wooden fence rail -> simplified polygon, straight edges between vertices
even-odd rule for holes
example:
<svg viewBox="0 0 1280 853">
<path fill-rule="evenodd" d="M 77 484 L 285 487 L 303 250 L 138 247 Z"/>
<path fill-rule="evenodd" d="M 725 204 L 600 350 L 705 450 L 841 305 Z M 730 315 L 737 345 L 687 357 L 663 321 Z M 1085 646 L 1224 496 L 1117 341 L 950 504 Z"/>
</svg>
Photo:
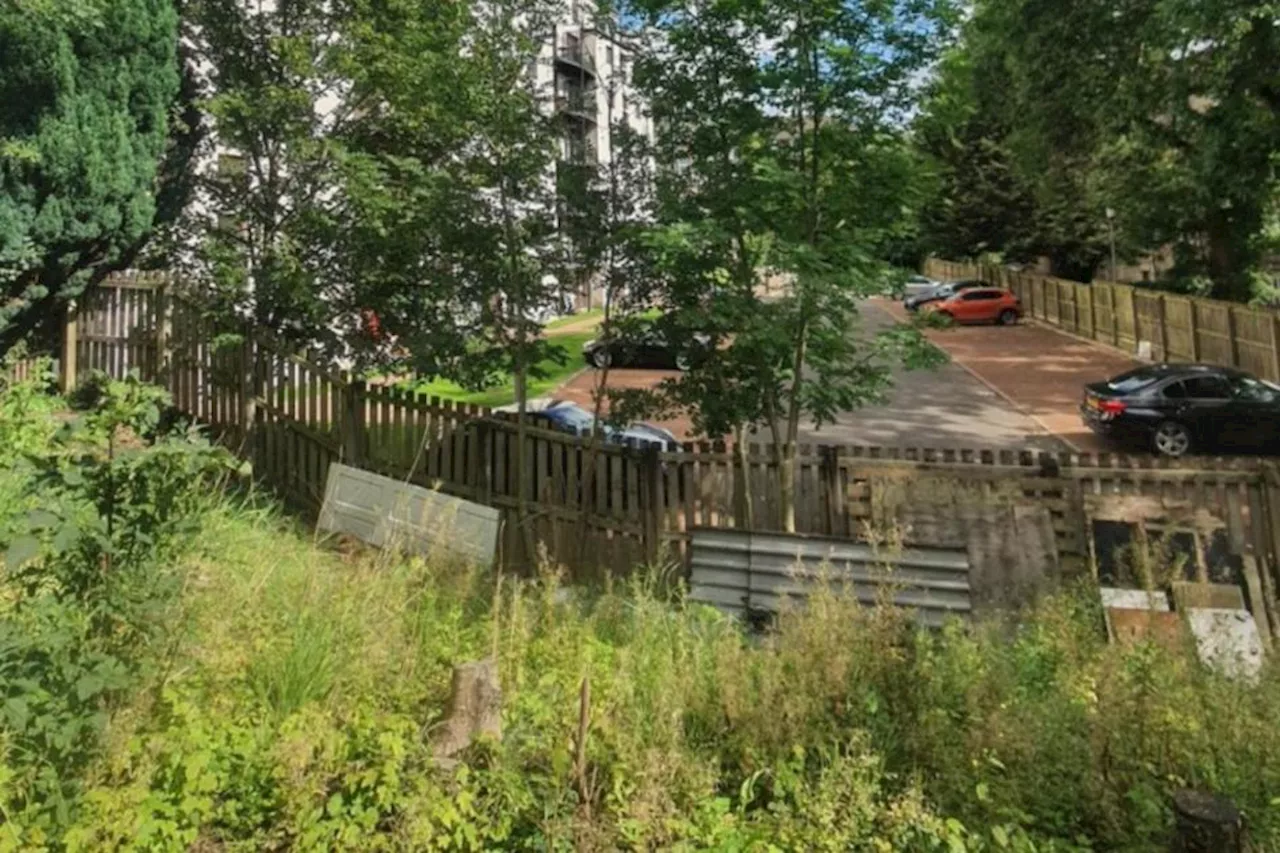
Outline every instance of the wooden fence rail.
<svg viewBox="0 0 1280 853">
<path fill-rule="evenodd" d="M 1098 281 L 1088 284 L 1014 270 L 999 265 L 929 259 L 925 265 L 925 274 L 944 280 L 979 279 L 1007 288 L 1020 297 L 1028 315 L 1072 333 L 1159 361 L 1204 362 L 1234 366 L 1273 381 L 1280 381 L 1280 313 L 1232 303 L 1161 292 L 1122 284 Z"/>
<path fill-rule="evenodd" d="M 338 460 L 503 510 L 502 560 L 513 567 L 526 568 L 544 555 L 528 553 L 528 542 L 581 579 L 607 571 L 620 576 L 643 562 L 687 564 L 691 532 L 698 527 L 782 529 L 773 446 L 749 444 L 741 467 L 725 443 L 688 443 L 662 452 L 609 445 L 591 446 L 581 438 L 531 426 L 524 428 L 524 477 L 517 467 L 518 425 L 481 407 L 456 404 L 392 387 L 372 385 L 314 363 L 261 333 L 219 334 L 193 305 L 154 286 L 148 291 L 131 279 L 126 287 L 88 299 L 71 319 L 67 345 L 80 373 L 97 368 L 119 378 L 131 369 L 169 389 L 175 405 L 252 463 L 256 478 L 313 512 L 323 497 L 329 466 Z M 1273 609 L 1280 551 L 1280 476 L 1274 463 L 1248 459 L 1171 461 L 1106 454 L 1055 454 L 1008 448 L 966 450 L 801 445 L 796 474 L 798 532 L 844 537 L 865 536 L 894 521 L 912 501 L 954 491 L 958 504 L 1007 498 L 1048 510 L 1060 559 L 1067 568 L 1097 566 L 1098 525 L 1116 522 L 1187 533 L 1216 566 L 1226 560 L 1237 574 L 1252 565 L 1257 597 Z M 1115 309 L 1114 290 L 1064 288 L 1052 280 L 1025 278 L 1018 284 L 1036 315 L 1129 340 L 1143 339 L 1152 308 L 1145 300 L 1125 295 L 1128 312 Z M 1165 306 L 1165 347 L 1180 346 L 1188 315 Z M 1201 341 L 1212 340 L 1208 309 L 1193 303 Z M 1233 325 L 1239 345 L 1246 324 Z"/>
</svg>

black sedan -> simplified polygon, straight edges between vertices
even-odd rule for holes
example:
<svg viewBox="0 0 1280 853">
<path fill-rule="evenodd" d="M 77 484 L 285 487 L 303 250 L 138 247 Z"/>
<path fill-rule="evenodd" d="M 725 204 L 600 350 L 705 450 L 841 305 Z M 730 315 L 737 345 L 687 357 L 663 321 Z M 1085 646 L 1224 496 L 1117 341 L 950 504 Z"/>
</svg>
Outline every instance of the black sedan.
<svg viewBox="0 0 1280 853">
<path fill-rule="evenodd" d="M 1238 370 L 1210 365 L 1162 364 L 1143 367 L 1085 387 L 1081 411 L 1084 423 L 1094 431 L 1126 444 L 1143 444 L 1162 456 L 1179 457 L 1195 452 L 1275 453 L 1280 450 L 1280 387 Z"/>
<path fill-rule="evenodd" d="M 583 354 L 586 362 L 600 369 L 607 367 L 637 367 L 687 370 L 709 351 L 709 340 L 706 335 L 696 334 L 686 343 L 677 344 L 663 327 L 656 324 L 637 332 L 609 340 L 592 339 L 583 345 Z"/>
<path fill-rule="evenodd" d="M 945 300 L 964 290 L 989 286 L 986 282 L 979 280 L 964 280 L 940 284 L 906 297 L 902 305 L 909 311 L 914 311 L 926 304 Z"/>
</svg>

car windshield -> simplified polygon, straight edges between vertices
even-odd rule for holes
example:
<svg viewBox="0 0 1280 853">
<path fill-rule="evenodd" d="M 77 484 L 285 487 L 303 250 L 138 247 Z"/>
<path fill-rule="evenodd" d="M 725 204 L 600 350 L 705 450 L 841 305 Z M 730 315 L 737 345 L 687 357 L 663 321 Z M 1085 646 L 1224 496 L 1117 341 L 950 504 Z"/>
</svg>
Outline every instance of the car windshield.
<svg viewBox="0 0 1280 853">
<path fill-rule="evenodd" d="M 1275 384 L 1244 375 L 1233 378 L 1232 383 L 1232 392 L 1237 398 L 1268 403 L 1274 403 L 1280 395 L 1280 389 Z"/>
<path fill-rule="evenodd" d="M 1152 385 L 1160 379 L 1159 375 L 1146 368 L 1141 368 L 1116 376 L 1108 381 L 1107 386 L 1110 391 L 1121 394 L 1131 394 L 1144 389 Z"/>
</svg>

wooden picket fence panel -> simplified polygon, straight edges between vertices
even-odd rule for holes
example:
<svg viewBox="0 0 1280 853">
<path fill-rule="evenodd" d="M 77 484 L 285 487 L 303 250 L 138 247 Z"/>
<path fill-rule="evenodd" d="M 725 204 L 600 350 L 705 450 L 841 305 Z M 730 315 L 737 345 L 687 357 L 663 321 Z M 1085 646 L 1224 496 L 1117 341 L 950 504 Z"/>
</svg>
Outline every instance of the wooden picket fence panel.
<svg viewBox="0 0 1280 853">
<path fill-rule="evenodd" d="M 690 443 L 663 452 L 606 445 L 531 426 L 524 427 L 524 477 L 518 465 L 519 428 L 509 417 L 392 387 L 367 384 L 348 374 L 327 369 L 261 332 L 222 329 L 195 305 L 149 281 L 151 293 L 130 278 L 120 292 L 95 295 L 71 321 L 79 373 L 99 368 L 118 378 L 132 370 L 169 389 L 175 404 L 253 465 L 255 477 L 304 510 L 318 511 L 331 463 L 339 461 L 502 509 L 501 560 L 515 569 L 527 569 L 545 557 L 582 579 L 625 574 L 641 563 L 687 565 L 691 530 L 709 527 L 781 530 L 777 461 L 772 445 L 749 443 L 741 466 L 726 443 Z M 983 491 L 999 489 L 1048 509 L 1063 562 L 1082 567 L 1092 563 L 1089 507 L 1099 498 L 1146 499 L 1221 519 L 1233 554 L 1258 561 L 1266 600 L 1274 605 L 1280 550 L 1280 469 L 1272 462 L 1249 459 L 1171 461 L 1106 454 L 1057 454 L 1011 449 L 949 449 L 800 445 L 795 470 L 797 532 L 856 538 L 877 521 L 878 503 L 895 482 L 929 477 Z M 1144 341 L 1164 324 L 1158 345 L 1172 356 L 1195 340 L 1202 357 L 1223 322 L 1219 304 L 1127 294 L 1117 301 L 1112 286 L 1088 288 L 1048 277 L 1003 278 L 1018 286 L 1032 315 L 1102 339 Z M 1237 348 L 1258 327 L 1232 321 L 1227 325 Z M 934 264 L 932 274 L 959 277 L 974 272 Z"/>
<path fill-rule="evenodd" d="M 0 362 L 0 387 L 10 383 L 27 382 L 41 377 L 43 372 L 40 359 L 24 358 L 6 362 Z"/>
<path fill-rule="evenodd" d="M 1280 381 L 1280 313 L 1232 303 L 1179 295 L 1098 280 L 1088 285 L 995 265 L 931 259 L 925 263 L 925 274 L 941 279 L 980 279 L 1007 288 L 1020 297 L 1029 316 L 1081 336 L 1137 354 L 1140 342 L 1149 343 L 1153 361 L 1204 362 L 1237 367 L 1272 381 Z"/>
</svg>

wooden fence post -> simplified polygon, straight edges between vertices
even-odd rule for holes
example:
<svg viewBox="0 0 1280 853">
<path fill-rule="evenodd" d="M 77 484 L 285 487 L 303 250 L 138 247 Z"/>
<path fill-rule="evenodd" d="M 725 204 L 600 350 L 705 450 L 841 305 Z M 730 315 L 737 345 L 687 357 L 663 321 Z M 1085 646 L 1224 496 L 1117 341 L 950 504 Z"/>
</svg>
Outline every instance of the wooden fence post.
<svg viewBox="0 0 1280 853">
<path fill-rule="evenodd" d="M 152 380 L 157 384 L 165 385 L 168 374 L 168 368 L 170 360 L 169 343 L 171 332 L 171 321 L 169 315 L 169 299 L 166 285 L 161 284 L 154 290 L 155 334 L 154 346 L 156 350 L 155 354 Z"/>
<path fill-rule="evenodd" d="M 1131 315 L 1133 322 L 1134 346 L 1136 350 L 1140 341 L 1139 325 L 1138 320 L 1138 313 L 1136 309 L 1136 288 L 1130 286 L 1128 290 L 1129 294 L 1129 302 Z"/>
<path fill-rule="evenodd" d="M 61 393 L 65 395 L 69 394 L 75 389 L 77 372 L 78 326 L 78 303 L 73 301 L 67 305 L 65 312 L 60 360 L 59 385 Z"/>
<path fill-rule="evenodd" d="M 1270 378 L 1274 381 L 1280 381 L 1280 335 L 1277 331 L 1277 316 L 1271 315 L 1269 323 L 1270 339 L 1271 365 L 1273 373 Z"/>
<path fill-rule="evenodd" d="M 476 433 L 478 445 L 476 459 L 475 482 L 471 483 L 476 489 L 477 501 L 487 506 L 491 506 L 493 502 L 493 476 L 492 467 L 493 455 L 492 451 L 493 431 L 491 424 L 483 419 L 476 423 Z"/>
<path fill-rule="evenodd" d="M 240 355 L 239 398 L 240 443 L 243 452 L 248 452 L 250 460 L 255 464 L 257 455 L 254 445 L 259 393 L 257 378 L 257 359 L 252 335 L 246 327 Z"/>
<path fill-rule="evenodd" d="M 643 449 L 639 464 L 642 526 L 645 558 L 650 565 L 656 565 L 661 553 L 662 520 L 665 516 L 663 504 L 662 472 L 658 446 L 650 444 Z"/>
<path fill-rule="evenodd" d="M 840 510 L 840 495 L 839 470 L 836 446 L 822 445 L 819 449 L 820 458 L 819 477 L 825 511 L 825 534 L 832 536 L 843 535 L 844 532 Z"/>
<path fill-rule="evenodd" d="M 1193 362 L 1198 362 L 1200 358 L 1200 349 L 1198 339 L 1198 300 L 1194 298 L 1188 298 L 1191 348 L 1191 357 Z"/>
<path fill-rule="evenodd" d="M 1233 307 L 1227 306 L 1228 333 L 1231 357 L 1231 366 L 1239 366 L 1239 349 L 1237 337 L 1235 310 Z"/>
<path fill-rule="evenodd" d="M 1109 295 L 1109 299 L 1113 345 L 1118 348 L 1119 346 L 1119 331 L 1117 305 L 1115 288 L 1113 283 L 1108 282 L 1107 287 Z"/>
<path fill-rule="evenodd" d="M 348 381 L 342 389 L 343 416 L 342 423 L 342 444 L 345 464 L 357 468 L 363 467 L 365 460 L 365 384 L 363 380 L 348 377 Z"/>
<path fill-rule="evenodd" d="M 1163 294 L 1157 296 L 1157 320 L 1161 357 L 1161 361 L 1168 362 L 1171 360 L 1168 348 L 1168 338 L 1167 331 L 1165 298 Z"/>
</svg>

